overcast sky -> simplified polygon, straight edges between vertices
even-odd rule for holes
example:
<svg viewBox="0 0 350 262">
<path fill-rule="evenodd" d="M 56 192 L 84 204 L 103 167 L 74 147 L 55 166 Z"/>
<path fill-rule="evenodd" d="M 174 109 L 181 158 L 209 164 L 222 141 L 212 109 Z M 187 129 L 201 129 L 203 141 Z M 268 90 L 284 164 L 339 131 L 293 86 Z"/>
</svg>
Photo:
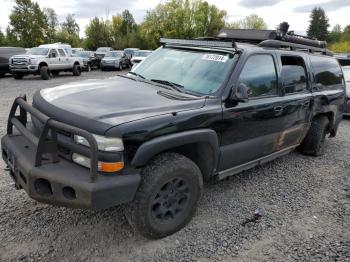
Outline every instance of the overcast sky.
<svg viewBox="0 0 350 262">
<path fill-rule="evenodd" d="M 290 29 L 299 33 L 305 32 L 308 24 L 310 12 L 314 6 L 320 6 L 324 8 L 328 16 L 331 27 L 338 23 L 343 27 L 350 23 L 349 17 L 350 11 L 350 0 L 207 0 L 210 4 L 215 4 L 218 8 L 226 10 L 228 15 L 227 20 L 232 21 L 242 18 L 252 13 L 256 13 L 263 18 L 271 29 L 275 28 L 277 24 L 283 21 L 288 21 L 291 26 Z M 61 22 L 68 13 L 74 13 L 81 29 L 80 35 L 83 36 L 85 28 L 91 18 L 95 16 L 105 17 L 120 13 L 125 9 L 129 9 L 133 14 L 137 23 L 142 22 L 147 10 L 153 8 L 159 3 L 165 0 L 67 0 L 37 0 L 41 8 L 50 7 L 54 9 L 58 15 Z M 14 0 L 0 0 L 0 26 L 3 31 L 8 23 L 8 17 L 14 5 Z"/>
</svg>

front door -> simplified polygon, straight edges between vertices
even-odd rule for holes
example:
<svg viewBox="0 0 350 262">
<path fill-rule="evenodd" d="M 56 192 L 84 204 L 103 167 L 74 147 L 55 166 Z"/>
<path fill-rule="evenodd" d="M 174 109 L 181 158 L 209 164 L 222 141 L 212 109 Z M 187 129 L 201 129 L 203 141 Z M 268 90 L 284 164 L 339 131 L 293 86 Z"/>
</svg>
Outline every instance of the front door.
<svg viewBox="0 0 350 262">
<path fill-rule="evenodd" d="M 280 91 L 278 87 L 277 68 L 276 60 L 274 55 L 262 53 L 249 56 L 243 62 L 243 66 L 237 65 L 242 68 L 239 74 L 237 83 L 234 85 L 245 84 L 249 89 L 249 100 L 246 102 L 241 102 L 233 107 L 223 104 L 223 124 L 220 162 L 218 171 L 222 171 L 248 162 L 270 154 L 277 151 L 277 139 L 283 128 L 280 123 L 283 121 L 283 106 L 281 99 Z"/>
</svg>

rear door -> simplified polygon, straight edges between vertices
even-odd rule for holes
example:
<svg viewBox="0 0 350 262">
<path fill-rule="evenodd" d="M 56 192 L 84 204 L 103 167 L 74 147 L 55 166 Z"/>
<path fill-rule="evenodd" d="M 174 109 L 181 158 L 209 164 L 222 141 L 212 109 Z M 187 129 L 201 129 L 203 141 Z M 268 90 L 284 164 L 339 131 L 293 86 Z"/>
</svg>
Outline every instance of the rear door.
<svg viewBox="0 0 350 262">
<path fill-rule="evenodd" d="M 313 98 L 311 90 L 312 80 L 308 58 L 303 54 L 298 54 L 294 52 L 289 52 L 277 51 L 280 70 L 281 87 L 282 93 L 281 104 L 283 115 L 281 119 L 280 125 L 283 126 L 283 130 L 278 137 L 277 149 L 280 150 L 292 146 L 298 145 L 306 134 L 311 116 L 311 110 L 313 102 Z"/>
<path fill-rule="evenodd" d="M 60 69 L 67 69 L 72 68 L 70 64 L 69 58 L 68 57 L 63 49 L 58 49 L 58 50 L 60 57 L 59 59 Z"/>
<path fill-rule="evenodd" d="M 280 122 L 283 122 L 283 105 L 281 102 L 281 96 L 278 84 L 278 67 L 275 52 L 254 54 L 241 58 L 237 65 L 237 70 L 233 77 L 236 87 L 240 84 L 245 84 L 249 89 L 249 101 L 245 103 L 241 102 L 233 106 L 226 103 L 222 104 L 223 112 L 223 122 L 221 148 L 221 154 L 219 168 L 219 172 L 248 162 L 270 154 L 277 150 L 276 146 L 279 134 L 283 131 L 283 127 Z"/>
</svg>

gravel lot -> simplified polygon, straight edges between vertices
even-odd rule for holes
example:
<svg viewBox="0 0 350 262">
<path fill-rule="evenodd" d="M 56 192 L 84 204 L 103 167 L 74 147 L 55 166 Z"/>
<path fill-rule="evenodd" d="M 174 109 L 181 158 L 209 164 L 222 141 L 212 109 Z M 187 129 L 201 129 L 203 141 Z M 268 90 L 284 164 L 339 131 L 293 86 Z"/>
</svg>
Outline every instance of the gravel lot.
<svg viewBox="0 0 350 262">
<path fill-rule="evenodd" d="M 343 120 L 337 137 L 328 141 L 326 155 L 318 158 L 304 156 L 295 152 L 262 166 L 220 182 L 213 182 L 207 185 L 197 213 L 191 223 L 183 230 L 167 238 L 155 241 L 147 240 L 131 229 L 123 215 L 121 207 L 97 212 L 86 210 L 76 210 L 45 205 L 28 198 L 24 191 L 15 190 L 5 168 L 4 162 L 0 160 L 0 261 L 45 261 L 49 260 L 72 261 L 215 261 L 350 261 L 350 120 Z M 56 77 L 48 81 L 39 80 L 39 77 L 26 77 L 21 82 L 8 77 L 0 80 L 0 135 L 5 134 L 7 116 L 13 100 L 18 94 L 25 93 L 31 98 L 32 94 L 40 88 L 56 86 L 71 81 L 93 78 L 105 78 L 117 73 L 94 71 L 77 78 L 70 75 Z M 264 212 L 262 219 L 255 223 L 241 224 L 247 219 L 251 218 L 253 211 L 260 206 Z"/>
</svg>

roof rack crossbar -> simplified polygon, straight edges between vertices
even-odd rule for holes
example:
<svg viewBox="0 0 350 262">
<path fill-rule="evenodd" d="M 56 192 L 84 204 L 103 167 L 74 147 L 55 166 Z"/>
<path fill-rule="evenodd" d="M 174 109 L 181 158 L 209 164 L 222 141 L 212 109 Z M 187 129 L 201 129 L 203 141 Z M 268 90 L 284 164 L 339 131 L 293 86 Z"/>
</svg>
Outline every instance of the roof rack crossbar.
<svg viewBox="0 0 350 262">
<path fill-rule="evenodd" d="M 173 39 L 161 38 L 160 41 L 161 44 L 166 45 L 173 45 L 192 46 L 212 47 L 231 48 L 235 48 L 235 43 L 231 41 L 223 41 L 203 40 L 189 40 L 177 39 Z"/>
</svg>

